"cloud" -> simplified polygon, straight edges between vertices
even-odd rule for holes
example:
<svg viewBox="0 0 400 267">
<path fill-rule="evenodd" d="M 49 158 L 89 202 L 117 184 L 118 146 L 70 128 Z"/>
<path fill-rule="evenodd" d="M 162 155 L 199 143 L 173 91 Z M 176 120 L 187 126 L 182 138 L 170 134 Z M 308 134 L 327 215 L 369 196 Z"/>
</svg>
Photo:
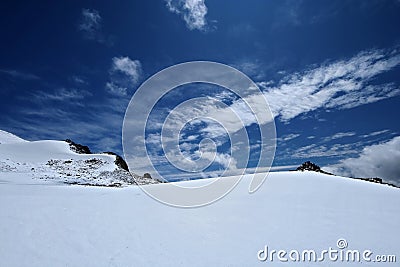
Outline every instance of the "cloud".
<svg viewBox="0 0 400 267">
<path fill-rule="evenodd" d="M 115 57 L 111 60 L 113 61 L 112 67 L 112 71 L 115 72 L 120 72 L 124 74 L 130 79 L 132 83 L 137 83 L 141 72 L 141 65 L 140 61 L 136 60 L 132 60 L 128 57 Z"/>
<path fill-rule="evenodd" d="M 337 139 L 340 139 L 346 137 L 350 137 L 356 135 L 356 133 L 354 132 L 341 132 L 334 134 L 331 136 L 326 137 L 325 136 L 324 141 L 327 142 Z"/>
<path fill-rule="evenodd" d="M 86 79 L 82 77 L 74 75 L 69 79 L 76 84 L 81 85 L 87 85 L 88 83 Z"/>
<path fill-rule="evenodd" d="M 345 176 L 364 177 L 366 178 L 371 177 L 380 177 L 390 182 L 400 185 L 400 136 L 397 136 L 390 140 L 379 144 L 367 146 L 362 150 L 361 154 L 357 157 L 341 160 L 338 164 L 332 165 L 326 167 L 327 170 L 336 174 Z"/>
<path fill-rule="evenodd" d="M 284 142 L 289 141 L 296 138 L 300 136 L 300 134 L 287 134 L 289 135 L 285 135 L 278 138 L 277 139 L 278 142 Z"/>
<path fill-rule="evenodd" d="M 26 105 L 14 111 L 20 115 L 15 117 L 10 116 L 5 118 L 3 127 L 9 131 L 17 134 L 29 140 L 41 140 L 45 139 L 58 140 L 63 140 L 68 138 L 88 146 L 94 151 L 113 151 L 122 155 L 121 138 L 121 131 L 124 114 L 129 99 L 122 98 L 90 99 L 90 93 L 86 91 L 59 89 L 52 92 L 39 92 L 29 99 L 22 99 L 31 102 L 31 105 Z M 57 101 L 63 101 L 62 105 Z"/>
<path fill-rule="evenodd" d="M 362 135 L 359 137 L 366 138 L 377 136 L 388 132 L 390 131 L 387 129 L 379 131 L 377 131 L 373 132 L 368 134 Z"/>
<path fill-rule="evenodd" d="M 400 53 L 398 49 L 391 50 L 374 50 L 362 52 L 347 60 L 342 60 L 327 64 L 323 64 L 317 67 L 305 71 L 292 74 L 287 76 L 274 86 L 267 82 L 261 82 L 257 84 L 263 89 L 272 111 L 275 116 L 286 122 L 300 115 L 320 108 L 333 109 L 347 109 L 366 104 L 372 103 L 383 99 L 400 95 L 400 87 L 390 83 L 377 85 L 371 83 L 378 75 L 387 72 L 391 70 L 400 64 Z"/>
<path fill-rule="evenodd" d="M 276 159 L 300 159 L 304 160 L 312 158 L 336 158 L 337 160 L 342 159 L 345 157 L 354 157 L 362 153 L 365 146 L 369 146 L 375 144 L 384 137 L 376 137 L 385 133 L 389 133 L 389 130 L 383 130 L 370 133 L 365 135 L 357 136 L 355 132 L 341 132 L 328 136 L 318 138 L 314 136 L 311 138 L 307 137 L 307 139 L 312 139 L 312 143 L 295 148 L 290 147 L 285 149 L 278 150 Z M 345 137 L 352 137 L 351 142 L 345 143 L 337 143 L 331 142 Z"/>
<path fill-rule="evenodd" d="M 115 95 L 126 96 L 129 90 L 133 88 L 139 81 L 141 77 L 142 73 L 142 68 L 141 64 L 139 60 L 132 60 L 128 57 L 114 57 L 112 60 L 112 64 L 111 68 L 109 72 L 110 74 L 110 81 L 106 83 L 106 88 L 108 92 Z"/>
<path fill-rule="evenodd" d="M 37 76 L 33 74 L 19 71 L 15 70 L 12 70 L 0 69 L 0 73 L 3 73 L 8 75 L 12 77 L 17 79 L 28 80 L 40 80 L 40 77 Z"/>
<path fill-rule="evenodd" d="M 92 40 L 109 45 L 112 45 L 112 38 L 110 37 L 106 37 L 102 31 L 102 20 L 103 20 L 100 14 L 97 10 L 93 9 L 82 9 L 80 22 L 78 26 L 78 29 L 82 32 L 84 37 L 89 40 Z"/>
<path fill-rule="evenodd" d="M 265 78 L 265 74 L 262 70 L 266 67 L 257 61 L 253 62 L 247 60 L 243 60 L 235 64 L 233 64 L 233 67 L 237 68 L 248 76 L 255 80 L 261 80 Z"/>
<path fill-rule="evenodd" d="M 47 100 L 58 101 L 59 101 L 80 100 L 86 98 L 84 97 L 92 95 L 91 94 L 91 93 L 85 90 L 69 89 L 63 88 L 59 88 L 59 89 L 52 91 L 54 92 L 39 91 L 34 94 L 34 98 L 39 101 Z"/>
<path fill-rule="evenodd" d="M 85 35 L 90 39 L 94 39 L 97 33 L 101 30 L 101 26 L 102 18 L 97 10 L 83 9 L 82 10 L 82 19 L 80 24 L 79 25 L 79 29 L 88 35 Z"/>
<path fill-rule="evenodd" d="M 274 117 L 286 122 L 302 114 L 318 109 L 342 109 L 373 102 L 399 94 L 400 90 L 392 84 L 375 85 L 371 83 L 379 81 L 378 75 L 389 71 L 400 64 L 400 55 L 398 49 L 378 50 L 364 51 L 348 59 L 325 63 L 313 67 L 301 72 L 289 74 L 276 83 L 260 82 L 261 93 L 255 88 L 247 86 L 240 98 L 229 93 L 220 93 L 213 96 L 191 99 L 181 103 L 169 112 L 163 128 L 165 139 L 163 143 L 165 150 L 174 149 L 172 155 L 179 155 L 179 149 L 186 148 L 187 152 L 193 153 L 191 144 L 184 144 L 182 148 L 178 147 L 177 134 L 184 125 L 197 118 L 200 129 L 194 132 L 202 136 L 198 139 L 211 138 L 218 148 L 225 149 L 228 141 L 227 132 L 232 137 L 240 136 L 240 134 L 246 127 L 256 124 L 260 127 L 267 127 L 274 118 L 266 113 L 265 98 L 269 103 Z M 285 150 L 282 154 L 291 158 L 332 157 L 339 159 L 356 155 L 368 142 L 364 141 L 350 144 L 326 144 L 326 142 L 356 135 L 352 132 L 340 132 L 323 140 L 324 143 L 314 144 L 294 150 Z M 141 104 L 145 107 L 151 105 L 151 101 L 158 93 L 149 91 Z M 240 158 L 232 153 L 232 157 L 236 162 L 230 166 L 236 170 L 244 167 Z M 224 155 L 225 151 L 216 150 L 220 154 L 218 163 L 225 167 L 229 159 Z M 127 125 L 140 125 L 143 118 L 136 116 Z M 250 146 L 243 144 L 239 147 L 233 147 L 232 151 L 243 151 Z M 294 133 L 293 135 L 280 137 L 287 141 L 297 137 Z M 203 154 L 204 159 L 214 157 L 215 153 Z M 141 164 L 140 159 L 131 159 L 136 164 Z M 347 103 L 342 102 L 342 96 L 347 96 Z M 181 73 L 181 77 L 189 76 L 191 73 Z M 364 101 L 355 101 L 361 96 Z M 266 114 L 256 118 L 255 114 Z M 371 90 L 372 86 L 377 86 L 376 90 Z M 211 118 L 215 123 L 206 118 Z M 143 164 L 148 164 L 142 160 Z"/>
<path fill-rule="evenodd" d="M 353 155 L 359 152 L 357 148 L 361 143 L 356 143 L 354 144 L 335 144 L 331 145 L 325 144 L 313 144 L 301 147 L 291 151 L 287 151 L 287 156 L 294 159 L 305 159 L 323 157 L 325 158 L 330 157 L 341 157 L 345 155 Z"/>
<path fill-rule="evenodd" d="M 168 8 L 171 12 L 181 15 L 186 23 L 187 27 L 191 30 L 195 30 L 206 31 L 208 26 L 207 22 L 206 17 L 208 11 L 204 0 L 165 0 Z"/>
</svg>

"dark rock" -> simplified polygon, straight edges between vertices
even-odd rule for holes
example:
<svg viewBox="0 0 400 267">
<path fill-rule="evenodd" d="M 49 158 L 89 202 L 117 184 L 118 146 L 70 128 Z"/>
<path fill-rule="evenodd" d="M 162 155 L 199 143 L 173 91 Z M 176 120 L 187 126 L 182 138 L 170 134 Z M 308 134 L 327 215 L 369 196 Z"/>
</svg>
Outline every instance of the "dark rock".
<svg viewBox="0 0 400 267">
<path fill-rule="evenodd" d="M 145 173 L 143 176 L 143 178 L 147 178 L 152 179 L 151 175 L 149 173 Z"/>
<path fill-rule="evenodd" d="M 394 184 L 383 181 L 383 179 L 381 178 L 375 177 L 377 178 L 354 178 L 352 179 L 357 179 L 369 182 L 376 183 L 384 185 L 387 185 L 393 187 L 400 188 L 400 187 Z"/>
<path fill-rule="evenodd" d="M 106 154 L 112 155 L 116 156 L 115 164 L 122 169 L 128 171 L 129 173 L 129 169 L 128 166 L 126 162 L 122 157 L 117 154 L 113 152 L 103 152 Z"/>
<path fill-rule="evenodd" d="M 331 173 L 327 173 L 329 172 L 324 171 L 317 165 L 309 161 L 306 161 L 300 166 L 295 170 L 298 171 L 313 171 L 322 173 L 330 175 L 334 175 Z"/>
<path fill-rule="evenodd" d="M 92 154 L 88 146 L 86 146 L 76 143 L 69 139 L 66 139 L 65 142 L 67 142 L 69 145 L 71 150 L 79 154 Z"/>
<path fill-rule="evenodd" d="M 92 154 L 92 153 L 88 146 L 86 146 L 76 143 L 69 139 L 66 139 L 65 142 L 67 142 L 69 145 L 71 150 L 79 154 Z M 129 173 L 129 169 L 127 164 L 123 158 L 117 154 L 113 152 L 103 152 L 106 154 L 112 155 L 116 156 L 115 164 L 122 169 L 128 171 Z M 96 163 L 94 162 L 86 162 L 89 163 Z"/>
</svg>

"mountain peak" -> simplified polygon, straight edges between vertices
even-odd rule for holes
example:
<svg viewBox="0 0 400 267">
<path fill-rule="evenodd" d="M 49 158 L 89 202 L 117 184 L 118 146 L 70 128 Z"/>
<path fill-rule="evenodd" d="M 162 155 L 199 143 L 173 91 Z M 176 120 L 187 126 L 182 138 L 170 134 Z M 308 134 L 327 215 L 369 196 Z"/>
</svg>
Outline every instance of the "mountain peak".
<svg viewBox="0 0 400 267">
<path fill-rule="evenodd" d="M 298 171 L 311 171 L 318 172 L 330 175 L 334 175 L 331 173 L 327 172 L 323 170 L 317 165 L 313 163 L 310 161 L 306 161 L 295 170 Z"/>
</svg>

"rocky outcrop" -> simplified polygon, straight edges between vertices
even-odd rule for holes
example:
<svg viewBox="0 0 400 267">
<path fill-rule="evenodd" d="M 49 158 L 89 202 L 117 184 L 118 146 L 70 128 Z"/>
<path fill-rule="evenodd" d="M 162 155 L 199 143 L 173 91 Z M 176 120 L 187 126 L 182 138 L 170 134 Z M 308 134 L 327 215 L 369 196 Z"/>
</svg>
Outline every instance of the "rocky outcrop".
<svg viewBox="0 0 400 267">
<path fill-rule="evenodd" d="M 69 139 L 66 139 L 65 142 L 67 142 L 69 145 L 71 150 L 75 152 L 75 153 L 82 154 L 92 154 L 88 146 L 86 146 L 76 143 Z"/>
<path fill-rule="evenodd" d="M 313 171 L 322 173 L 330 175 L 334 175 L 334 174 L 324 171 L 317 165 L 309 161 L 306 161 L 300 166 L 295 170 L 298 171 Z M 351 179 L 363 180 L 364 181 L 380 184 L 386 185 L 398 188 L 400 188 L 394 184 L 388 183 L 383 181 L 383 179 L 381 178 L 375 177 L 377 178 L 355 178 L 351 177 Z"/>
<path fill-rule="evenodd" d="M 317 165 L 309 161 L 306 161 L 300 166 L 295 170 L 298 171 L 312 171 L 321 173 L 330 175 L 334 175 L 331 173 L 327 172 L 323 170 Z"/>
<path fill-rule="evenodd" d="M 122 169 L 128 171 L 129 173 L 129 169 L 128 166 L 126 162 L 122 157 L 117 154 L 113 152 L 103 152 L 106 154 L 112 155 L 116 156 L 115 164 Z"/>
<path fill-rule="evenodd" d="M 355 178 L 353 179 L 357 179 L 369 182 L 381 184 L 386 185 L 393 187 L 400 188 L 400 187 L 394 184 L 386 182 L 384 182 L 382 178 L 375 177 L 377 178 Z"/>
<path fill-rule="evenodd" d="M 76 143 L 69 139 L 66 139 L 65 142 L 67 142 L 69 145 L 71 150 L 79 154 L 92 154 L 92 153 L 88 146 L 86 146 Z M 113 155 L 116 157 L 115 164 L 120 168 L 124 170 L 129 171 L 129 169 L 127 164 L 123 158 L 117 154 L 113 152 L 103 152 L 104 154 Z"/>
<path fill-rule="evenodd" d="M 151 179 L 152 178 L 150 174 L 151 173 L 145 173 L 143 176 L 143 178 L 146 178 Z"/>
</svg>

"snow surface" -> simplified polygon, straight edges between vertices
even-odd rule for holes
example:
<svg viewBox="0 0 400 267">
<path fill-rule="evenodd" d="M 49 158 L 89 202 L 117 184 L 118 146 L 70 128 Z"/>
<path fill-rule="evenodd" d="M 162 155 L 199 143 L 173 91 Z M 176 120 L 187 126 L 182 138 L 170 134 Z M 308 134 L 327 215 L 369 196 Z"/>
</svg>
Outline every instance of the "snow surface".
<svg viewBox="0 0 400 267">
<path fill-rule="evenodd" d="M 300 250 L 307 249 L 322 250 L 331 247 L 336 248 L 336 242 L 340 237 L 347 240 L 349 249 L 371 250 L 376 254 L 396 254 L 399 262 L 400 189 L 347 178 L 307 172 L 281 172 L 271 173 L 259 191 L 248 195 L 249 177 L 245 177 L 231 193 L 216 203 L 201 208 L 183 209 L 166 206 L 150 198 L 137 185 L 120 188 L 72 186 L 48 183 L 24 177 L 24 173 L 10 172 L 0 172 L 0 266 L 241 266 L 398 266 L 399 263 L 358 263 L 336 262 L 298 263 L 262 262 L 257 259 L 257 252 L 267 245 L 271 249 Z M 200 185 L 210 180 L 184 181 L 180 184 Z M 164 187 L 162 183 L 148 186 Z"/>
<path fill-rule="evenodd" d="M 0 144 L 8 144 L 12 143 L 27 142 L 27 141 L 15 135 L 5 131 L 1 130 L 0 131 Z"/>
</svg>

